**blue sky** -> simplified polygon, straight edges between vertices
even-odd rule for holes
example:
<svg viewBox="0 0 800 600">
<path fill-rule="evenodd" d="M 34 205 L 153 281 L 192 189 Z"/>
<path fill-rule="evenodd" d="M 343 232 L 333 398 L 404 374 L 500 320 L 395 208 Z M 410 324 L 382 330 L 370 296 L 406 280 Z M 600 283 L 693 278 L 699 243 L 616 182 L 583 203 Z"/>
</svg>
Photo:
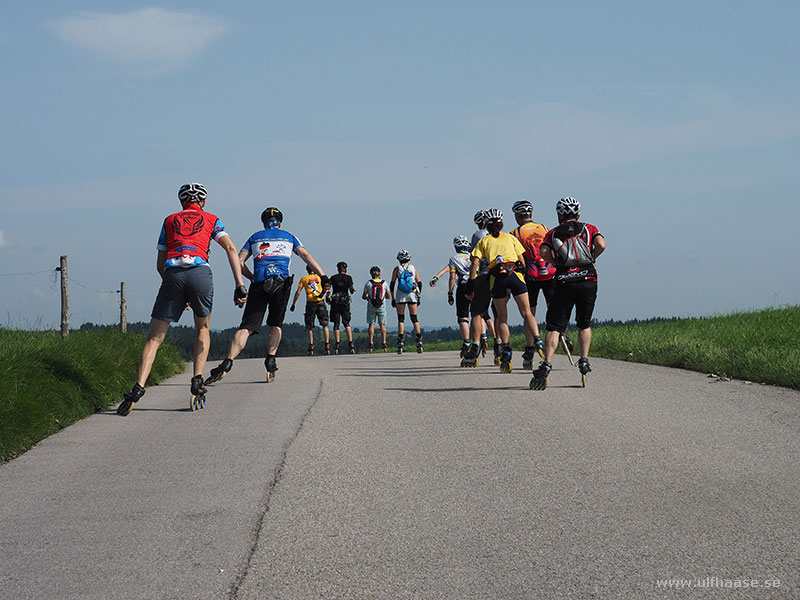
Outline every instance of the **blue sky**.
<svg viewBox="0 0 800 600">
<path fill-rule="evenodd" d="M 25 328 L 58 328 L 60 299 L 54 271 L 62 254 L 69 257 L 71 324 L 116 322 L 119 282 L 126 281 L 129 321 L 147 320 L 158 285 L 155 243 L 163 217 L 179 208 L 175 193 L 182 183 L 199 180 L 209 189 L 208 210 L 220 216 L 238 248 L 258 227 L 262 208 L 274 204 L 285 212 L 285 228 L 298 236 L 328 272 L 345 259 L 360 289 L 374 263 L 389 274 L 399 248 L 407 249 L 426 280 L 449 260 L 454 235 L 473 233 L 472 215 L 479 208 L 500 207 L 510 229 L 512 202 L 525 197 L 535 205 L 534 219 L 553 227 L 557 199 L 570 194 L 583 203 L 583 217 L 605 233 L 609 248 L 599 261 L 600 288 L 595 317 L 620 319 L 718 314 L 800 302 L 794 227 L 799 219 L 800 65 L 795 31 L 800 5 L 792 2 L 387 2 L 379 1 L 172 3 L 9 1 L 0 8 L 1 135 L 0 164 L 0 325 Z M 237 326 L 241 315 L 231 302 L 232 280 L 223 251 L 211 250 L 217 291 L 213 327 Z M 424 326 L 456 325 L 443 282 L 425 293 L 419 315 Z M 365 307 L 356 301 L 353 326 L 363 327 Z M 292 271 L 302 274 L 304 264 L 295 258 Z"/>
</svg>

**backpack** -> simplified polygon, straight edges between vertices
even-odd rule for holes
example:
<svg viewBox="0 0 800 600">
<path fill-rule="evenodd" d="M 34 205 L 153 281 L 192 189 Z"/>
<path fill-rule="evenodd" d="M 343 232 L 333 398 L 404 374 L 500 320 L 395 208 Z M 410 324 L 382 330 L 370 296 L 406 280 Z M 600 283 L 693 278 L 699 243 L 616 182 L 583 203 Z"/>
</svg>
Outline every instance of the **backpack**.
<svg viewBox="0 0 800 600">
<path fill-rule="evenodd" d="M 384 305 L 385 295 L 385 282 L 382 280 L 379 281 L 371 280 L 371 288 L 368 294 L 370 303 L 376 308 L 380 308 Z"/>
<path fill-rule="evenodd" d="M 561 265 L 569 267 L 583 266 L 595 263 L 587 239 L 589 235 L 585 224 L 570 219 L 558 227 L 553 231 L 552 244 Z"/>
<path fill-rule="evenodd" d="M 406 266 L 403 270 L 399 277 L 398 284 L 398 290 L 405 293 L 413 293 L 416 289 L 414 278 L 410 270 Z"/>
</svg>

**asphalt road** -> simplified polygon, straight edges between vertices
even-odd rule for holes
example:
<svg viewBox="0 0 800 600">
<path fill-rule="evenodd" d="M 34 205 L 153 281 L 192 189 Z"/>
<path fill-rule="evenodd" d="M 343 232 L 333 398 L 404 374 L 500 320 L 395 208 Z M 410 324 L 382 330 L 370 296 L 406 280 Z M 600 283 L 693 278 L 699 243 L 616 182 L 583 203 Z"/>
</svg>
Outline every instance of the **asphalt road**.
<svg viewBox="0 0 800 600">
<path fill-rule="evenodd" d="M 559 355 L 547 391 L 528 390 L 529 373 L 500 374 L 494 365 L 460 370 L 456 353 L 280 358 L 276 383 L 264 384 L 262 360 L 239 360 L 225 380 L 211 387 L 206 410 L 188 412 L 188 374 L 178 376 L 150 389 L 128 418 L 104 411 L 70 427 L 0 469 L 0 599 L 239 599 L 800 598 L 800 393 L 780 388 L 711 379 L 700 373 L 594 359 L 587 389 L 580 388 L 580 375 Z"/>
</svg>

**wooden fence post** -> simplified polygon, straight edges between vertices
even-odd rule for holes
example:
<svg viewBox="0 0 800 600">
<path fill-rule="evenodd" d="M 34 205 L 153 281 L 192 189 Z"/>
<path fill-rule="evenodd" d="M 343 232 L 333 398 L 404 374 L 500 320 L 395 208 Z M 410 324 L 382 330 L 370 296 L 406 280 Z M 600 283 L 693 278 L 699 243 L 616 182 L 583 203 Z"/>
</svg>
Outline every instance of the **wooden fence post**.
<svg viewBox="0 0 800 600">
<path fill-rule="evenodd" d="M 61 334 L 62 338 L 68 337 L 69 333 L 69 317 L 68 319 L 69 303 L 68 276 L 67 267 L 67 256 L 64 255 L 60 257 L 60 265 L 59 270 L 61 274 Z"/>
<path fill-rule="evenodd" d="M 125 282 L 121 282 L 120 289 L 120 329 L 122 333 L 126 333 L 127 329 L 127 316 L 126 314 L 127 304 L 125 296 Z"/>
</svg>

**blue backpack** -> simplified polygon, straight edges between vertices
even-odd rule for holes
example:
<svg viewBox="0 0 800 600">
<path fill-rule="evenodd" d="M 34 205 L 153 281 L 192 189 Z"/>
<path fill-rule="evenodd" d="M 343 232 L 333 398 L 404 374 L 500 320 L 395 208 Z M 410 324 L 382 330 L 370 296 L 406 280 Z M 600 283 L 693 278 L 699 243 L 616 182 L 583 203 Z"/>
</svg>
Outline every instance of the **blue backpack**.
<svg viewBox="0 0 800 600">
<path fill-rule="evenodd" d="M 405 293 L 410 293 L 414 292 L 416 288 L 414 278 L 412 274 L 408 268 L 404 268 L 398 279 L 398 290 Z"/>
</svg>

